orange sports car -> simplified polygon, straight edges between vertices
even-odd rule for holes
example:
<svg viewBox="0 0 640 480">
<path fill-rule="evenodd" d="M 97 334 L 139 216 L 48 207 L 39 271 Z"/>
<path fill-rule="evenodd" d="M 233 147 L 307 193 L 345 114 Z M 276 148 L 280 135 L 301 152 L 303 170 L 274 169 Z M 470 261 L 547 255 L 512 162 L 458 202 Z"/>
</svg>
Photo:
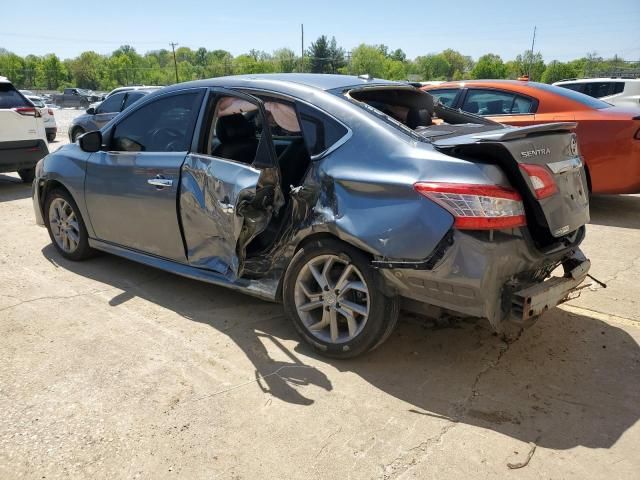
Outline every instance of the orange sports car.
<svg viewBox="0 0 640 480">
<path fill-rule="evenodd" d="M 562 121 L 575 121 L 578 125 L 576 129 L 580 151 L 585 163 L 591 192 L 605 194 L 640 193 L 640 108 L 629 108 L 615 107 L 603 101 L 565 88 L 534 82 L 510 80 L 479 80 L 475 81 L 448 82 L 422 87 L 446 106 L 481 115 L 502 123 L 519 126 Z"/>
</svg>

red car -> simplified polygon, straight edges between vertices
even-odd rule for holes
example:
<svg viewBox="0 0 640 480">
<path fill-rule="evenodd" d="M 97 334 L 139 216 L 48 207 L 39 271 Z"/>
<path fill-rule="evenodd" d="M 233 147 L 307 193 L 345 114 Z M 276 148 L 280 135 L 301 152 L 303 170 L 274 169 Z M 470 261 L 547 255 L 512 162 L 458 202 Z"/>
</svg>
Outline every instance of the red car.
<svg viewBox="0 0 640 480">
<path fill-rule="evenodd" d="M 640 193 L 640 108 L 615 107 L 605 102 L 565 88 L 534 82 L 510 80 L 480 80 L 443 83 L 422 87 L 447 106 L 488 117 L 502 123 L 519 126 L 562 121 L 574 121 L 578 123 L 576 131 L 581 155 L 585 161 L 591 193 L 607 194 Z"/>
</svg>

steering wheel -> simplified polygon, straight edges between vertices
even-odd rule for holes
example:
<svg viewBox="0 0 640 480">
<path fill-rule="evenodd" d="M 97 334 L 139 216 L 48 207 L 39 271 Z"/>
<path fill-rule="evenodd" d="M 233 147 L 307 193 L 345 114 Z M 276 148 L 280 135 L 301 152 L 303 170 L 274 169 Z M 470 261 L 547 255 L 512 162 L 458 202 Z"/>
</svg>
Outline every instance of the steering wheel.
<svg viewBox="0 0 640 480">
<path fill-rule="evenodd" d="M 183 149 L 183 141 L 184 137 L 183 133 L 174 128 L 168 127 L 162 127 L 152 130 L 150 138 L 151 142 L 150 142 L 154 149 L 158 149 L 160 148 L 165 151 L 178 151 Z"/>
</svg>

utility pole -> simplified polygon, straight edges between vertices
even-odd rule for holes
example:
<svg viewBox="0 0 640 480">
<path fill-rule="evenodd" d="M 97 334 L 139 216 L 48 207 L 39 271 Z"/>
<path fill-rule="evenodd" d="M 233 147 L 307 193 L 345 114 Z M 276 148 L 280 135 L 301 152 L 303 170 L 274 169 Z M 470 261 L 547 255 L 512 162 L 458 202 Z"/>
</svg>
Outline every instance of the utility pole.
<svg viewBox="0 0 640 480">
<path fill-rule="evenodd" d="M 533 61 L 533 55 L 535 42 L 536 32 L 537 26 L 534 26 L 533 37 L 532 42 L 530 60 L 527 75 L 530 81 L 531 78 L 531 69 Z"/>
<path fill-rule="evenodd" d="M 301 60 L 300 73 L 304 72 L 304 26 L 305 25 L 301 24 Z"/>
<path fill-rule="evenodd" d="M 172 48 L 173 54 L 174 63 L 175 73 L 176 83 L 179 83 L 178 74 L 177 64 L 175 51 L 175 47 L 179 44 L 172 42 L 170 44 Z"/>
</svg>

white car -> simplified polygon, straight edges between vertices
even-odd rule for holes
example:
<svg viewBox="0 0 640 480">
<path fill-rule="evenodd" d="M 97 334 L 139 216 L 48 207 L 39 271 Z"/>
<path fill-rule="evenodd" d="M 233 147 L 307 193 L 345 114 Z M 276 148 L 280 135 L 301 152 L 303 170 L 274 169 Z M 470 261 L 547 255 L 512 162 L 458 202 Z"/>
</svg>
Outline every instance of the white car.
<svg viewBox="0 0 640 480">
<path fill-rule="evenodd" d="M 35 174 L 35 167 L 37 162 L 49 153 L 44 123 L 39 110 L 4 77 L 0 77 L 0 172 L 10 172 L 17 171 L 24 182 L 32 182 Z"/>
<path fill-rule="evenodd" d="M 618 78 L 590 78 L 586 79 L 575 79 L 558 81 L 553 84 L 554 85 L 573 90 L 602 100 L 616 106 L 629 106 L 640 107 L 640 79 Z"/>
<path fill-rule="evenodd" d="M 134 85 L 132 86 L 128 86 L 115 88 L 106 95 L 105 95 L 104 99 L 108 98 L 116 93 L 127 91 L 143 89 L 158 89 L 163 87 L 157 86 Z"/>
<path fill-rule="evenodd" d="M 39 111 L 42 117 L 43 121 L 45 127 L 46 135 L 48 142 L 52 142 L 55 140 L 57 133 L 57 125 L 53 109 L 47 106 L 43 98 L 33 95 L 25 95 L 34 105 Z"/>
</svg>

